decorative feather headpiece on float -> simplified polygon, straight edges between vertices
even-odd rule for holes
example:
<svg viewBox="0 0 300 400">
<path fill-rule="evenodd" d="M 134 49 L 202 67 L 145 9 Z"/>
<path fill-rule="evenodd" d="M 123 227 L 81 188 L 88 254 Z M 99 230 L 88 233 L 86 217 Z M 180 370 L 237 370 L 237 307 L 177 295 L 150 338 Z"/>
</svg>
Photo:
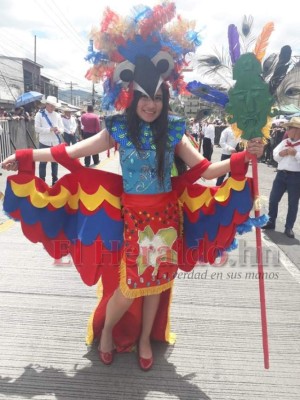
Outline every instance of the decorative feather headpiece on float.
<svg viewBox="0 0 300 400">
<path fill-rule="evenodd" d="M 123 17 L 117 14 L 109 8 L 106 9 L 98 30 L 94 29 L 91 34 L 89 50 L 86 60 L 94 64 L 86 74 L 86 78 L 95 82 L 104 81 L 103 87 L 104 93 L 102 103 L 103 109 L 108 109 L 113 107 L 117 110 L 125 109 L 131 104 L 133 90 L 137 90 L 153 98 L 163 81 L 168 82 L 177 93 L 184 93 L 186 85 L 181 74 L 182 69 L 187 66 L 185 55 L 193 51 L 202 43 L 194 29 L 195 22 L 185 20 L 176 14 L 176 8 L 174 2 L 164 2 L 152 8 L 143 5 L 134 8 L 131 16 Z"/>
</svg>

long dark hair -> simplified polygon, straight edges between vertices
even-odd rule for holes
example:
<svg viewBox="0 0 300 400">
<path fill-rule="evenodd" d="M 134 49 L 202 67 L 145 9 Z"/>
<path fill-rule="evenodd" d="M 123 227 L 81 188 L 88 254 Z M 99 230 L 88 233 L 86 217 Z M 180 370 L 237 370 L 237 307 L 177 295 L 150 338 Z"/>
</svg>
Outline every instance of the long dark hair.
<svg viewBox="0 0 300 400">
<path fill-rule="evenodd" d="M 167 85 L 164 82 L 161 86 L 162 92 L 162 98 L 163 104 L 162 111 L 158 118 L 150 124 L 153 135 L 153 141 L 156 148 L 157 176 L 160 183 L 162 186 L 164 180 L 165 154 L 168 143 L 168 122 L 169 100 L 169 90 Z M 139 118 L 136 112 L 138 102 L 142 95 L 142 93 L 138 91 L 134 91 L 133 99 L 130 105 L 126 110 L 128 129 L 128 137 L 139 152 L 142 148 L 140 133 L 141 125 L 143 121 Z"/>
</svg>

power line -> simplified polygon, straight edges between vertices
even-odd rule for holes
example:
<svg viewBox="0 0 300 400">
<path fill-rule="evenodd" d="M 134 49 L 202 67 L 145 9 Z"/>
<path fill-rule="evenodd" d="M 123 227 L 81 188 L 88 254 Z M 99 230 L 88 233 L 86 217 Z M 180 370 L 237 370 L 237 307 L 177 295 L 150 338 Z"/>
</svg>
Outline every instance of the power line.
<svg viewBox="0 0 300 400">
<path fill-rule="evenodd" d="M 86 47 L 81 39 L 79 39 L 78 35 L 73 33 L 73 38 L 69 35 L 72 34 L 64 22 L 59 14 L 55 11 L 51 7 L 50 3 L 43 3 L 40 1 L 35 0 L 36 3 L 42 10 L 47 16 L 47 18 L 50 18 L 59 29 L 60 31 L 64 33 L 64 35 L 71 39 L 71 43 L 74 44 L 74 37 L 77 42 L 80 47 L 81 47 L 82 51 L 86 51 Z M 55 16 L 53 19 L 53 14 L 55 14 Z M 59 24 L 58 20 L 59 18 L 60 22 Z M 48 6 L 48 11 L 47 9 Z M 49 12 L 50 9 L 50 14 Z"/>
<path fill-rule="evenodd" d="M 78 47 L 83 50 L 84 54 L 86 53 L 86 48 L 84 42 L 78 33 L 64 15 L 64 14 L 58 6 L 56 2 L 51 2 L 52 6 L 45 7 L 45 3 L 43 3 L 44 7 L 42 10 L 47 16 L 63 33 L 65 38 L 69 40 L 71 48 L 75 46 L 78 54 Z M 5 39 L 1 41 L 1 45 L 4 55 L 15 58 L 28 58 L 29 60 L 33 58 L 33 48 L 29 50 L 28 46 L 20 45 L 20 41 L 16 37 L 11 29 L 7 33 L 5 28 L 1 28 L 0 35 Z M 70 81 L 78 80 L 78 74 L 73 74 L 68 71 L 70 70 L 63 69 L 65 70 L 60 69 L 64 76 L 64 79 L 70 79 Z M 44 73 L 41 75 L 56 82 L 60 88 L 63 83 L 65 81 L 55 77 L 51 74 Z M 39 55 L 38 57 L 44 65 L 47 70 L 53 68 L 52 66 L 48 66 L 51 61 L 51 58 L 45 60 Z M 85 90 L 90 90 L 90 82 L 86 81 L 86 83 L 81 83 L 77 85 Z M 41 2 L 35 0 L 37 5 L 41 8 Z M 14 62 L 22 65 L 22 61 L 14 60 Z M 22 57 L 15 57 L 17 53 L 22 54 Z M 85 70 L 82 75 L 82 80 L 84 80 L 84 76 Z M 56 8 L 56 10 L 53 9 L 53 3 Z M 17 71 L 17 67 L 12 69 Z M 7 73 L 3 74 L 7 76 Z"/>
<path fill-rule="evenodd" d="M 7 81 L 6 80 L 6 79 L 2 73 L 2 71 L 0 71 L 0 72 L 5 83 L 13 99 L 16 100 L 16 98 L 12 92 L 11 89 L 11 85 L 8 85 Z"/>
<path fill-rule="evenodd" d="M 58 6 L 56 1 L 52 0 L 52 1 L 55 6 L 56 10 L 60 11 L 59 16 L 60 19 L 65 21 L 65 26 L 68 25 L 70 30 L 72 31 L 72 33 L 76 39 L 84 48 L 86 51 L 86 44 L 82 39 L 74 27 L 66 17 L 65 15 Z M 49 5 L 50 5 L 50 3 L 46 3 Z"/>
<path fill-rule="evenodd" d="M 15 47 L 20 47 L 23 51 L 24 49 L 11 39 L 5 36 L 7 35 L 3 34 L 3 30 L 0 31 L 0 37 L 1 35 L 5 38 L 0 45 L 4 50 L 2 54 L 8 57 L 14 57 L 15 59 L 15 52 L 11 50 L 13 48 L 10 44 L 9 49 L 9 53 L 4 49 L 3 44 L 4 42 L 9 43 L 9 42 L 15 45 Z M 49 75 L 50 74 L 41 74 L 44 76 L 56 82 L 59 82 L 64 83 L 64 81 L 57 78 Z M 78 76 L 73 75 L 69 73 L 66 73 L 65 70 L 62 70 L 66 76 L 66 77 L 70 77 L 70 79 L 78 79 Z M 87 89 L 88 85 L 88 81 L 86 85 L 85 84 L 79 85 L 81 87 Z M 40 57 L 41 61 L 46 64 L 48 64 L 48 61 L 44 60 Z M 20 64 L 21 65 L 22 65 L 22 61 L 15 60 L 15 62 Z M 28 49 L 25 48 L 28 52 L 29 53 Z M 19 58 L 24 58 L 22 57 L 16 57 Z"/>
</svg>

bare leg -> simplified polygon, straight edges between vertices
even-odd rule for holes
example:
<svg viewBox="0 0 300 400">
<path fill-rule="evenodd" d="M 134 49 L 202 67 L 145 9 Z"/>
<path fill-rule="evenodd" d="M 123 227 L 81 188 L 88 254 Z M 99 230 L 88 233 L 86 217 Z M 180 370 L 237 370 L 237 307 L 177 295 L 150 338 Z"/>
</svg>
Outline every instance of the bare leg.
<svg viewBox="0 0 300 400">
<path fill-rule="evenodd" d="M 150 336 L 155 318 L 158 308 L 160 300 L 160 294 L 156 295 L 144 296 L 143 311 L 142 328 L 142 332 L 139 341 L 139 355 L 143 358 L 148 359 L 152 357 L 152 352 L 150 340 Z"/>
<path fill-rule="evenodd" d="M 113 343 L 112 332 L 113 328 L 116 324 L 122 317 L 128 309 L 132 303 L 133 299 L 126 298 L 122 293 L 118 287 L 109 300 L 107 304 L 105 320 L 104 325 L 101 336 L 100 343 L 100 350 L 103 352 L 108 352 L 112 351 L 113 347 Z"/>
</svg>

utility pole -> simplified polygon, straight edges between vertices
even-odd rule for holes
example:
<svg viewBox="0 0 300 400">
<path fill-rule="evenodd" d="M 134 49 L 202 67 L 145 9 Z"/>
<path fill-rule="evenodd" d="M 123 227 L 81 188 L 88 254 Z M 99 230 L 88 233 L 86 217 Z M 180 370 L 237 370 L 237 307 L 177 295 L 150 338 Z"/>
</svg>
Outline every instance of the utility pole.
<svg viewBox="0 0 300 400">
<path fill-rule="evenodd" d="M 34 62 L 36 65 L 36 42 L 37 44 L 36 39 L 36 35 L 34 35 Z"/>
<path fill-rule="evenodd" d="M 93 81 L 92 86 L 92 104 L 94 107 L 95 103 L 95 85 Z"/>
<path fill-rule="evenodd" d="M 41 90 L 40 85 L 40 77 L 38 75 L 36 62 L 37 54 L 37 37 L 38 36 L 34 35 L 34 67 L 32 75 L 32 90 L 35 91 L 39 91 Z M 38 80 L 39 80 L 39 82 L 37 82 Z"/>
<path fill-rule="evenodd" d="M 70 103 L 72 106 L 73 102 L 73 86 L 78 84 L 76 83 L 75 83 L 71 81 L 72 82 L 66 82 L 67 85 L 70 85 Z"/>
</svg>

